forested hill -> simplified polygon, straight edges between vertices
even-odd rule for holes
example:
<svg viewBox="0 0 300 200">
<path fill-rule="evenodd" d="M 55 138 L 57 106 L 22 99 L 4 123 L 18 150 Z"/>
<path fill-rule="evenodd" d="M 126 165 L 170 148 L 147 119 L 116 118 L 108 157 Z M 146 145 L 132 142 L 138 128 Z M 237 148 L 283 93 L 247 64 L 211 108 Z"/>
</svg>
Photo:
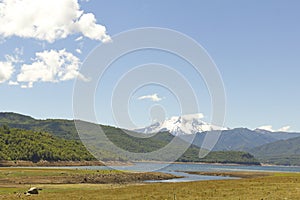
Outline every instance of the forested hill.
<svg viewBox="0 0 300 200">
<path fill-rule="evenodd" d="M 75 126 L 75 125 L 73 120 L 57 119 L 51 119 L 41 120 L 35 119 L 29 116 L 24 115 L 15 113 L 8 112 L 6 113 L 0 113 L 0 125 L 6 125 L 12 128 L 17 128 L 35 131 L 39 132 L 48 132 L 55 136 L 66 139 L 77 140 L 79 139 Z"/>
<path fill-rule="evenodd" d="M 90 160 L 94 158 L 85 148 L 79 139 L 75 126 L 74 121 L 70 120 L 57 119 L 37 120 L 28 116 L 12 113 L 0 113 L 0 126 L 2 126 L 0 133 L 0 159 L 9 160 L 28 160 L 32 161 L 45 160 L 51 161 L 60 160 Z M 117 146 L 130 152 L 141 153 L 152 152 L 165 146 L 175 137 L 167 132 L 159 133 L 152 137 L 148 138 L 143 138 L 133 137 L 124 133 L 122 129 L 100 125 L 108 138 Z M 199 153 L 199 147 L 192 145 L 187 151 L 178 161 L 189 162 L 215 162 L 228 163 L 251 164 L 260 164 L 252 155 L 247 153 L 234 151 L 214 152 L 209 153 L 206 157 L 201 159 L 198 157 Z M 105 147 L 97 151 L 97 157 L 104 161 L 109 160 L 116 160 L 125 161 L 129 158 L 113 154 L 109 151 L 105 151 L 102 149 L 109 149 L 109 145 L 97 140 L 98 145 Z M 158 158 L 153 158 L 153 160 L 166 161 L 165 154 Z M 134 157 L 129 160 L 138 160 L 143 159 Z"/>
<path fill-rule="evenodd" d="M 38 132 L 6 127 L 8 126 L 0 126 L 0 160 L 23 160 L 37 162 L 42 160 L 53 161 L 83 161 L 96 160 L 86 149 L 81 143 L 80 141 L 72 140 L 67 140 L 59 138 L 47 133 Z M 242 152 L 211 152 L 204 158 L 200 159 L 197 157 L 198 153 L 198 149 L 192 147 L 177 161 L 188 162 L 192 162 L 227 163 L 250 164 L 259 164 L 257 160 L 250 154 Z M 110 159 L 125 161 L 126 159 L 107 153 L 103 155 L 103 160 Z M 130 144 L 137 145 L 134 142 Z M 163 144 L 161 142 L 158 146 Z M 146 146 L 142 148 L 148 148 Z"/>
<path fill-rule="evenodd" d="M 6 126 L 0 126 L 0 160 L 26 160 L 30 161 L 37 162 L 41 160 L 54 161 L 72 161 L 91 160 L 95 160 L 94 158 L 79 141 L 71 140 L 67 140 L 59 138 L 47 133 L 38 132 L 34 132 L 29 130 L 25 130 L 13 128 L 10 128 Z"/>
<path fill-rule="evenodd" d="M 265 163 L 281 165 L 295 165 L 300 166 L 300 137 L 290 139 L 278 141 L 260 146 L 255 148 L 251 150 L 251 154 L 252 153 L 263 162 Z"/>
</svg>

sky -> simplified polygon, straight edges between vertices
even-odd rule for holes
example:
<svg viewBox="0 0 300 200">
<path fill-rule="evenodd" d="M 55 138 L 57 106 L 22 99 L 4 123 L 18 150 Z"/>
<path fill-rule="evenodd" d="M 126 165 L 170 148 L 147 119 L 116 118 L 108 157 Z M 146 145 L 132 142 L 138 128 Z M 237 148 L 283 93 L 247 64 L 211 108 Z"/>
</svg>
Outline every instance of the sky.
<svg viewBox="0 0 300 200">
<path fill-rule="evenodd" d="M 239 1 L 235 0 L 220 1 L 214 0 L 209 1 L 139 0 L 119 1 L 85 0 L 23 0 L 19 1 L 4 0 L 0 2 L 0 111 L 21 113 L 38 118 L 73 118 L 73 92 L 75 80 L 86 82 L 91 81 L 79 69 L 92 50 L 102 44 L 113 42 L 114 36 L 128 30 L 145 27 L 158 27 L 171 29 L 182 33 L 192 38 L 204 48 L 216 64 L 223 81 L 226 93 L 226 114 L 224 126 L 232 128 L 237 127 L 247 127 L 252 129 L 260 127 L 270 130 L 279 130 L 300 131 L 300 94 L 299 90 L 300 82 L 300 2 L 296 0 Z M 182 73 L 196 91 L 200 111 L 204 116 L 203 120 L 210 121 L 212 108 L 210 96 L 203 80 L 196 83 L 199 79 L 192 70 L 189 63 L 167 52 L 145 50 L 140 52 L 135 52 L 122 57 L 113 64 L 97 89 L 95 95 L 95 111 L 100 123 L 112 125 L 116 125 L 109 105 L 111 92 L 116 85 L 119 78 L 127 71 L 139 65 L 150 63 L 162 63 Z M 158 85 L 149 85 L 132 92 L 132 96 L 124 104 L 128 105 L 128 113 L 137 126 L 145 126 L 152 122 L 151 115 L 159 113 L 165 118 L 180 114 L 180 102 L 170 90 Z M 166 74 L 167 79 L 173 78 Z"/>
</svg>

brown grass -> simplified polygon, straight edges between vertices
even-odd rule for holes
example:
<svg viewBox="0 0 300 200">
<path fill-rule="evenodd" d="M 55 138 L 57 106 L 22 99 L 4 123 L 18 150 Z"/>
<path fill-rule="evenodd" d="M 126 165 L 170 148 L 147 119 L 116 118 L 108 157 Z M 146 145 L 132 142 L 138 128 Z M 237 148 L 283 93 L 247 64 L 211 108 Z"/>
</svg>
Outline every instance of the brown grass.
<svg viewBox="0 0 300 200">
<path fill-rule="evenodd" d="M 258 177 L 271 176 L 275 174 L 271 172 L 262 172 L 244 171 L 232 171 L 228 172 L 187 172 L 185 173 L 201 175 L 216 176 L 230 177 L 247 178 L 256 178 Z"/>
<path fill-rule="evenodd" d="M 203 200 L 208 199 L 217 200 L 221 199 L 230 200 L 247 199 L 251 200 L 259 199 L 269 200 L 300 199 L 300 173 L 269 173 L 260 175 L 254 172 L 236 172 L 240 175 L 247 175 L 247 178 L 231 180 L 224 180 L 204 181 L 184 183 L 159 183 L 143 184 L 139 183 L 129 184 L 41 184 L 35 185 L 43 189 L 38 195 L 27 197 L 23 195 L 17 196 L 31 185 L 21 184 L 3 185 L 0 189 L 0 199 L 43 199 L 51 200 L 61 199 L 65 200 L 78 199 L 86 200 L 93 199 L 109 200 L 120 199 L 167 199 L 172 200 L 199 199 Z M 229 172 L 223 175 L 228 175 Z M 236 175 L 234 172 L 230 172 Z"/>
<path fill-rule="evenodd" d="M 146 180 L 161 180 L 173 178 L 177 176 L 155 172 L 151 172 L 147 173 L 137 172 L 133 173 L 113 170 L 87 170 L 65 169 L 26 168 L 2 168 L 0 171 L 0 185 L 9 185 L 18 184 L 20 185 L 25 184 L 29 185 L 38 184 L 73 184 L 86 183 L 107 184 L 111 183 L 118 184 L 128 183 L 139 182 Z"/>
</svg>

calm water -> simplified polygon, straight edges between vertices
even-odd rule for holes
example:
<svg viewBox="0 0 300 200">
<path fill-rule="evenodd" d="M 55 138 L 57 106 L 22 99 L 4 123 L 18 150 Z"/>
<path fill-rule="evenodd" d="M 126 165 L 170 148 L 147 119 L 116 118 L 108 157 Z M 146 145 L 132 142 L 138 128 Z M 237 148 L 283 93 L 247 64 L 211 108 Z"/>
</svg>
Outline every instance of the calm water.
<svg viewBox="0 0 300 200">
<path fill-rule="evenodd" d="M 89 169 L 97 170 L 106 169 L 114 169 L 132 171 L 150 171 L 154 168 L 156 169 L 160 168 L 158 172 L 173 174 L 179 176 L 183 176 L 183 178 L 174 179 L 157 181 L 145 181 L 148 182 L 185 182 L 205 180 L 233 179 L 232 177 L 210 176 L 197 175 L 193 175 L 182 172 L 177 171 L 267 171 L 290 172 L 300 172 L 300 167 L 273 166 L 252 166 L 232 165 L 210 164 L 172 164 L 164 168 L 165 164 L 153 163 L 149 163 L 146 162 L 142 163 L 136 163 L 132 166 L 113 166 L 112 168 L 105 166 L 91 166 L 69 167 L 65 168 Z"/>
<path fill-rule="evenodd" d="M 152 163 L 145 162 L 141 163 L 135 163 L 135 165 L 129 166 L 114 166 L 111 168 L 107 166 L 84 166 L 70 167 L 66 167 L 66 168 L 89 169 L 113 169 L 133 171 L 148 171 L 152 169 L 153 168 L 160 168 L 161 165 L 161 169 L 156 171 L 164 172 L 168 171 L 172 172 L 173 171 L 267 171 L 290 172 L 300 172 L 300 166 L 292 166 L 294 167 L 288 166 L 257 166 L 237 165 L 233 165 L 211 164 L 171 164 L 168 166 L 164 168 L 162 167 L 166 164 Z"/>
<path fill-rule="evenodd" d="M 229 177 L 216 176 L 198 175 L 190 174 L 182 172 L 172 171 L 160 171 L 162 172 L 172 174 L 178 176 L 182 176 L 183 178 L 170 179 L 166 180 L 155 180 L 143 181 L 146 182 L 152 183 L 155 182 L 189 182 L 194 181 L 209 180 L 213 180 L 230 179 L 237 179 L 239 178 Z"/>
</svg>

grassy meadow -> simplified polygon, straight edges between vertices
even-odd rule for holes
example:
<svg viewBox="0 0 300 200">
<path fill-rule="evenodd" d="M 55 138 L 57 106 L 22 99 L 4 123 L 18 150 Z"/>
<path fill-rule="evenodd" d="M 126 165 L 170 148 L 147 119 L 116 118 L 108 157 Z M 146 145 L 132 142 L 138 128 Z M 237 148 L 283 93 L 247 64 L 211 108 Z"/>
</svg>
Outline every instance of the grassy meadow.
<svg viewBox="0 0 300 200">
<path fill-rule="evenodd" d="M 240 172 L 218 173 L 214 175 L 235 176 L 240 176 L 245 178 L 238 179 L 224 180 L 203 181 L 183 183 L 142 183 L 133 178 L 131 182 L 118 182 L 117 178 L 123 173 L 128 174 L 123 172 L 104 170 L 96 171 L 90 170 L 44 169 L 4 168 L 0 170 L 0 199 L 56 199 L 62 199 L 66 200 L 77 199 L 87 200 L 92 199 L 153 199 L 175 199 L 179 200 L 184 199 L 240 199 L 262 199 L 266 200 L 287 199 L 300 199 L 300 173 L 272 173 Z M 104 184 L 88 183 L 83 183 L 79 181 L 84 176 L 90 176 L 95 175 L 105 175 L 113 178 Z M 31 186 L 42 188 L 39 195 L 25 196 L 23 193 Z M 78 180 L 70 184 L 62 182 L 55 184 L 53 180 L 68 179 L 68 177 L 80 177 Z M 138 175 L 140 173 L 130 173 L 133 174 L 126 177 Z M 29 182 L 33 180 L 42 180 L 34 183 Z M 27 182 L 17 182 L 21 180 L 27 180 Z M 43 181 L 45 177 L 49 183 Z M 145 177 L 149 179 L 154 177 Z"/>
</svg>

